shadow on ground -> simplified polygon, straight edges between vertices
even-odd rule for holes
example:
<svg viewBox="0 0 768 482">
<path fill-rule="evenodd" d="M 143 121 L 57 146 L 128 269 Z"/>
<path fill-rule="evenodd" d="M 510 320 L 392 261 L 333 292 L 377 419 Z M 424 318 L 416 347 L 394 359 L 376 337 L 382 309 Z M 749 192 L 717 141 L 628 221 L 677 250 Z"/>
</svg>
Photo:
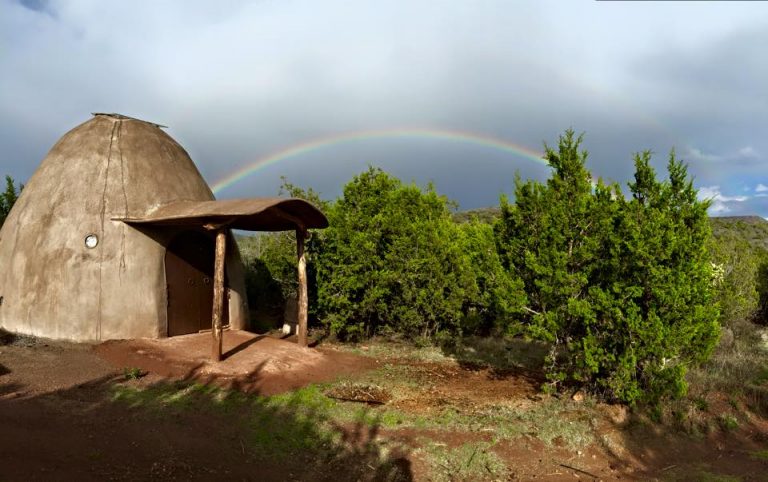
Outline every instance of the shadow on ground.
<svg viewBox="0 0 768 482">
<path fill-rule="evenodd" d="M 692 393 L 685 399 L 666 403 L 662 409 L 639 407 L 632 410 L 625 406 L 599 403 L 590 397 L 573 397 L 573 390 L 556 396 L 534 395 L 535 402 L 514 415 L 526 422 L 525 437 L 513 440 L 501 449 L 507 459 L 539 460 L 540 464 L 518 465 L 516 473 L 524 478 L 536 476 L 538 480 L 555 480 L 559 477 L 575 476 L 606 480 L 623 479 L 677 481 L 768 481 L 768 422 L 765 418 L 764 397 L 756 397 L 754 387 L 743 376 L 748 371 L 726 366 L 720 370 L 730 377 L 740 372 L 727 391 L 717 385 L 702 390 L 702 380 L 692 380 Z M 541 385 L 545 380 L 542 369 L 546 346 L 520 339 L 466 338 L 460 343 L 442 348 L 443 353 L 454 358 L 463 370 L 487 373 L 488 379 L 527 379 L 532 387 Z M 762 387 L 768 386 L 765 375 Z"/>
<path fill-rule="evenodd" d="M 10 384 L 0 375 L 0 480 L 361 480 L 412 481 L 410 463 L 402 450 L 378 440 L 379 423 L 337 425 L 325 415 L 324 399 L 308 389 L 272 397 L 262 397 L 195 383 L 196 373 L 194 368 L 181 380 L 149 383 L 139 379 L 128 379 L 122 374 L 109 374 L 66 388 L 30 395 L 18 381 Z M 250 377 L 258 378 L 258 369 Z"/>
</svg>

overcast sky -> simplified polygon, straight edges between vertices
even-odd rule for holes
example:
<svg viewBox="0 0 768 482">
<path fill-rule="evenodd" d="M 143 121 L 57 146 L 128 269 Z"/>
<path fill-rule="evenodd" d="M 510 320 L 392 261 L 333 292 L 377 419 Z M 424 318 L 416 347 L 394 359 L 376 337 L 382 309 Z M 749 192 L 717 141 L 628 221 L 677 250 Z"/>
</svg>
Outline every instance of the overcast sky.
<svg viewBox="0 0 768 482">
<path fill-rule="evenodd" d="M 186 148 L 210 184 L 269 155 L 319 138 L 377 129 L 423 129 L 464 131 L 538 151 L 569 127 L 584 133 L 592 173 L 624 184 L 632 177 L 632 153 L 651 148 L 661 174 L 672 146 L 687 161 L 701 195 L 713 198 L 712 215 L 768 214 L 768 2 L 725 2 L 461 1 L 156 1 L 0 0 L 0 173 L 25 181 L 58 138 L 96 112 L 116 112 L 167 125 L 167 132 Z M 438 190 L 468 208 L 498 204 L 499 193 L 511 191 L 515 170 L 525 177 L 546 179 L 548 169 L 527 158 L 499 148 L 458 140 L 403 136 L 365 139 L 327 145 L 273 163 L 218 193 L 220 198 L 275 195 L 283 174 L 293 183 L 315 188 L 330 198 L 339 194 L 344 183 L 371 163 L 419 185 L 433 180 Z"/>
</svg>

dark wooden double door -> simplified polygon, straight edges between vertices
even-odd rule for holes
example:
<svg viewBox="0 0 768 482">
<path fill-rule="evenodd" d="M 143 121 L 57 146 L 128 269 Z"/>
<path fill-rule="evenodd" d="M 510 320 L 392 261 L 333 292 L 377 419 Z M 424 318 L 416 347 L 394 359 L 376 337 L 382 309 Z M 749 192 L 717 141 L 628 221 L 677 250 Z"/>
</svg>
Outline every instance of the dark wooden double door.
<svg viewBox="0 0 768 482">
<path fill-rule="evenodd" d="M 212 321 L 213 291 L 213 280 L 215 253 L 215 241 L 204 233 L 194 232 L 186 232 L 176 236 L 166 250 L 165 265 L 167 288 L 167 302 L 168 336 L 182 335 L 211 329 Z"/>
</svg>

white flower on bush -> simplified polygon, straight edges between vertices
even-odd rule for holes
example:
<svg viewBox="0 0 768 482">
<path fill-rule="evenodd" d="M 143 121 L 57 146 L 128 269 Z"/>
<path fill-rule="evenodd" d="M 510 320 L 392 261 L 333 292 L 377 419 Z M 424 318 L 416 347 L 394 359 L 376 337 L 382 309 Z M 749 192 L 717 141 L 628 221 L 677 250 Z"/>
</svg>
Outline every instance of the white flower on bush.
<svg viewBox="0 0 768 482">
<path fill-rule="evenodd" d="M 711 262 L 712 273 L 711 276 L 711 282 L 713 286 L 718 286 L 724 281 L 725 273 L 725 264 Z"/>
</svg>

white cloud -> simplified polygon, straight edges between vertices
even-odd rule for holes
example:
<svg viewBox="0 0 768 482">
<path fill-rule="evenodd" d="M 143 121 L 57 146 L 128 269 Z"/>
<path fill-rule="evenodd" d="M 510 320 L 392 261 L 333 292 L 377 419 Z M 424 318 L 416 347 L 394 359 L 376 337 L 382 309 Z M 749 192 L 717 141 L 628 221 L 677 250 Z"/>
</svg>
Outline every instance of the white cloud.
<svg viewBox="0 0 768 482">
<path fill-rule="evenodd" d="M 768 191 L 768 186 L 765 185 L 761 183 L 760 183 L 756 186 L 755 191 L 758 192 L 764 192 Z"/>
<path fill-rule="evenodd" d="M 731 161 L 747 161 L 760 159 L 760 155 L 758 151 L 751 146 L 747 146 L 740 148 L 734 152 L 723 154 L 718 154 L 710 152 L 706 152 L 699 148 L 693 146 L 689 146 L 686 151 L 686 157 L 691 160 L 703 162 L 713 163 Z"/>
<path fill-rule="evenodd" d="M 746 146 L 738 150 L 738 155 L 743 158 L 757 158 L 759 157 L 759 153 L 751 146 Z"/>
<path fill-rule="evenodd" d="M 725 202 L 742 202 L 748 200 L 750 196 L 728 196 L 721 193 L 720 186 L 714 185 L 716 186 L 706 186 L 699 188 L 699 199 L 716 199 Z"/>
<path fill-rule="evenodd" d="M 699 199 L 704 200 L 711 200 L 711 205 L 709 209 L 710 214 L 723 214 L 731 211 L 730 203 L 741 203 L 748 200 L 749 196 L 738 195 L 732 196 L 725 195 L 720 191 L 720 186 L 716 185 L 714 186 L 706 186 L 699 188 L 698 195 Z"/>
<path fill-rule="evenodd" d="M 693 147 L 689 147 L 685 156 L 694 161 L 713 162 L 718 162 L 723 160 L 723 157 L 721 156 L 709 153 L 705 153 L 700 149 Z"/>
</svg>

